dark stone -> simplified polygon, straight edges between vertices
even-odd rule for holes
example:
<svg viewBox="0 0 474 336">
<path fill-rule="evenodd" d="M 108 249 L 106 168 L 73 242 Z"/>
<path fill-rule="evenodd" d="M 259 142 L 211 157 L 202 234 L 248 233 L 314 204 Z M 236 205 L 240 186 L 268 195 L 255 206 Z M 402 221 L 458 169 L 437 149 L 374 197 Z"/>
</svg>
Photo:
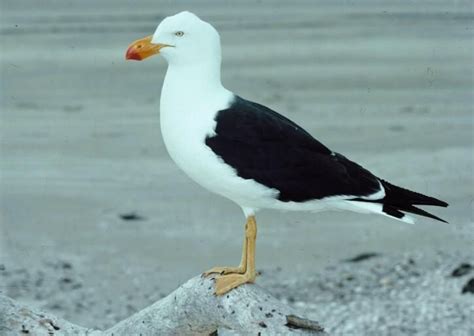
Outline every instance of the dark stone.
<svg viewBox="0 0 474 336">
<path fill-rule="evenodd" d="M 469 293 L 474 294 L 474 278 L 472 278 L 463 286 L 462 290 L 462 294 Z"/>
<path fill-rule="evenodd" d="M 140 221 L 145 219 L 145 218 L 141 216 L 134 212 L 132 212 L 128 213 L 120 214 L 119 216 L 122 220 L 127 221 Z"/>
<path fill-rule="evenodd" d="M 369 252 L 367 253 L 362 253 L 352 258 L 346 260 L 346 262 L 359 262 L 379 256 L 379 254 L 374 252 Z"/>
<path fill-rule="evenodd" d="M 468 263 L 461 263 L 458 267 L 453 270 L 451 274 L 452 277 L 460 277 L 465 275 L 469 273 L 473 268 L 473 266 Z"/>
<path fill-rule="evenodd" d="M 72 269 L 72 267 L 71 263 L 67 262 L 62 262 L 62 265 L 61 265 L 63 269 Z"/>
<path fill-rule="evenodd" d="M 54 324 L 53 321 L 50 320 L 48 321 L 51 326 L 52 326 L 54 330 L 60 330 L 60 327 Z"/>
</svg>

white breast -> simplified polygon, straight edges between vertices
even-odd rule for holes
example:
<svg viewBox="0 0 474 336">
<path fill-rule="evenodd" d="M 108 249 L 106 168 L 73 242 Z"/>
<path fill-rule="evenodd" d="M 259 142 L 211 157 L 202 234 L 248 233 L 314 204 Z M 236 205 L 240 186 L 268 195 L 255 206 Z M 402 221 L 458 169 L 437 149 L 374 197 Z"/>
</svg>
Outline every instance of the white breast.
<svg viewBox="0 0 474 336">
<path fill-rule="evenodd" d="M 216 123 L 215 118 L 218 111 L 227 108 L 233 100 L 233 94 L 229 91 L 222 87 L 209 89 L 201 87 L 189 87 L 175 82 L 168 71 L 163 88 L 160 104 L 160 118 L 162 135 L 167 149 L 171 157 L 176 163 L 188 176 L 201 185 L 211 191 L 231 199 L 243 207 L 256 209 L 267 205 L 261 200 L 274 201 L 276 191 L 263 186 L 251 180 L 246 180 L 239 177 L 234 169 L 222 161 L 205 143 L 206 137 L 214 134 Z"/>
</svg>

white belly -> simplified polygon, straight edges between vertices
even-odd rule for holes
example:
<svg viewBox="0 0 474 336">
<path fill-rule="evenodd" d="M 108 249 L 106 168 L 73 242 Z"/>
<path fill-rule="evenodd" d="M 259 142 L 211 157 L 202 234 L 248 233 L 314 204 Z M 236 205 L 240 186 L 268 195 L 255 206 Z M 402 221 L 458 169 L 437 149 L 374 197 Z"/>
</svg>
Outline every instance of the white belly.
<svg viewBox="0 0 474 336">
<path fill-rule="evenodd" d="M 214 133 L 216 123 L 214 119 L 218 108 L 227 105 L 220 101 L 214 106 L 179 104 L 181 105 L 171 104 L 162 100 L 160 115 L 162 135 L 167 149 L 171 157 L 180 168 L 192 179 L 207 189 L 230 199 L 244 208 L 258 209 L 268 207 L 269 203 L 275 202 L 276 190 L 268 188 L 251 180 L 246 180 L 238 176 L 235 170 L 228 165 L 205 144 L 206 137 Z M 231 96 L 222 99 L 230 100 Z"/>
</svg>

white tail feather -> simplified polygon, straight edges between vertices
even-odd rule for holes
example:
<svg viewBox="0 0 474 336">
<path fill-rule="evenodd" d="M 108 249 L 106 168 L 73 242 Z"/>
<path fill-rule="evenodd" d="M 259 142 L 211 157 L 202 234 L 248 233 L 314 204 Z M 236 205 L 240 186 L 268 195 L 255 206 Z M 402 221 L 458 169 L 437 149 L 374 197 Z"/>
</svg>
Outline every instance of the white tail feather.
<svg viewBox="0 0 474 336">
<path fill-rule="evenodd" d="M 415 224 L 415 218 L 409 215 L 405 214 L 400 218 L 393 216 L 383 211 L 383 204 L 370 202 L 350 201 L 346 201 L 347 209 L 357 212 L 366 213 L 375 213 L 383 215 L 387 217 L 401 221 L 410 224 Z"/>
</svg>

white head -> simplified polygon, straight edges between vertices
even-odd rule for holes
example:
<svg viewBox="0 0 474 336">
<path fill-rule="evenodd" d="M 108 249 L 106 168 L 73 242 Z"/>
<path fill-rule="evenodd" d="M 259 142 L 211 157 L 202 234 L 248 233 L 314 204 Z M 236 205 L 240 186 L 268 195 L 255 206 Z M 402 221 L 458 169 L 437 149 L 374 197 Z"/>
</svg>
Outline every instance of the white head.
<svg viewBox="0 0 474 336">
<path fill-rule="evenodd" d="M 184 65 L 198 65 L 211 62 L 212 63 L 218 62 L 220 65 L 221 57 L 220 37 L 215 28 L 192 13 L 185 11 L 166 18 L 160 23 L 153 35 L 136 41 L 130 45 L 127 51 L 126 59 L 142 60 L 153 55 L 160 54 L 167 60 L 169 64 Z"/>
</svg>

